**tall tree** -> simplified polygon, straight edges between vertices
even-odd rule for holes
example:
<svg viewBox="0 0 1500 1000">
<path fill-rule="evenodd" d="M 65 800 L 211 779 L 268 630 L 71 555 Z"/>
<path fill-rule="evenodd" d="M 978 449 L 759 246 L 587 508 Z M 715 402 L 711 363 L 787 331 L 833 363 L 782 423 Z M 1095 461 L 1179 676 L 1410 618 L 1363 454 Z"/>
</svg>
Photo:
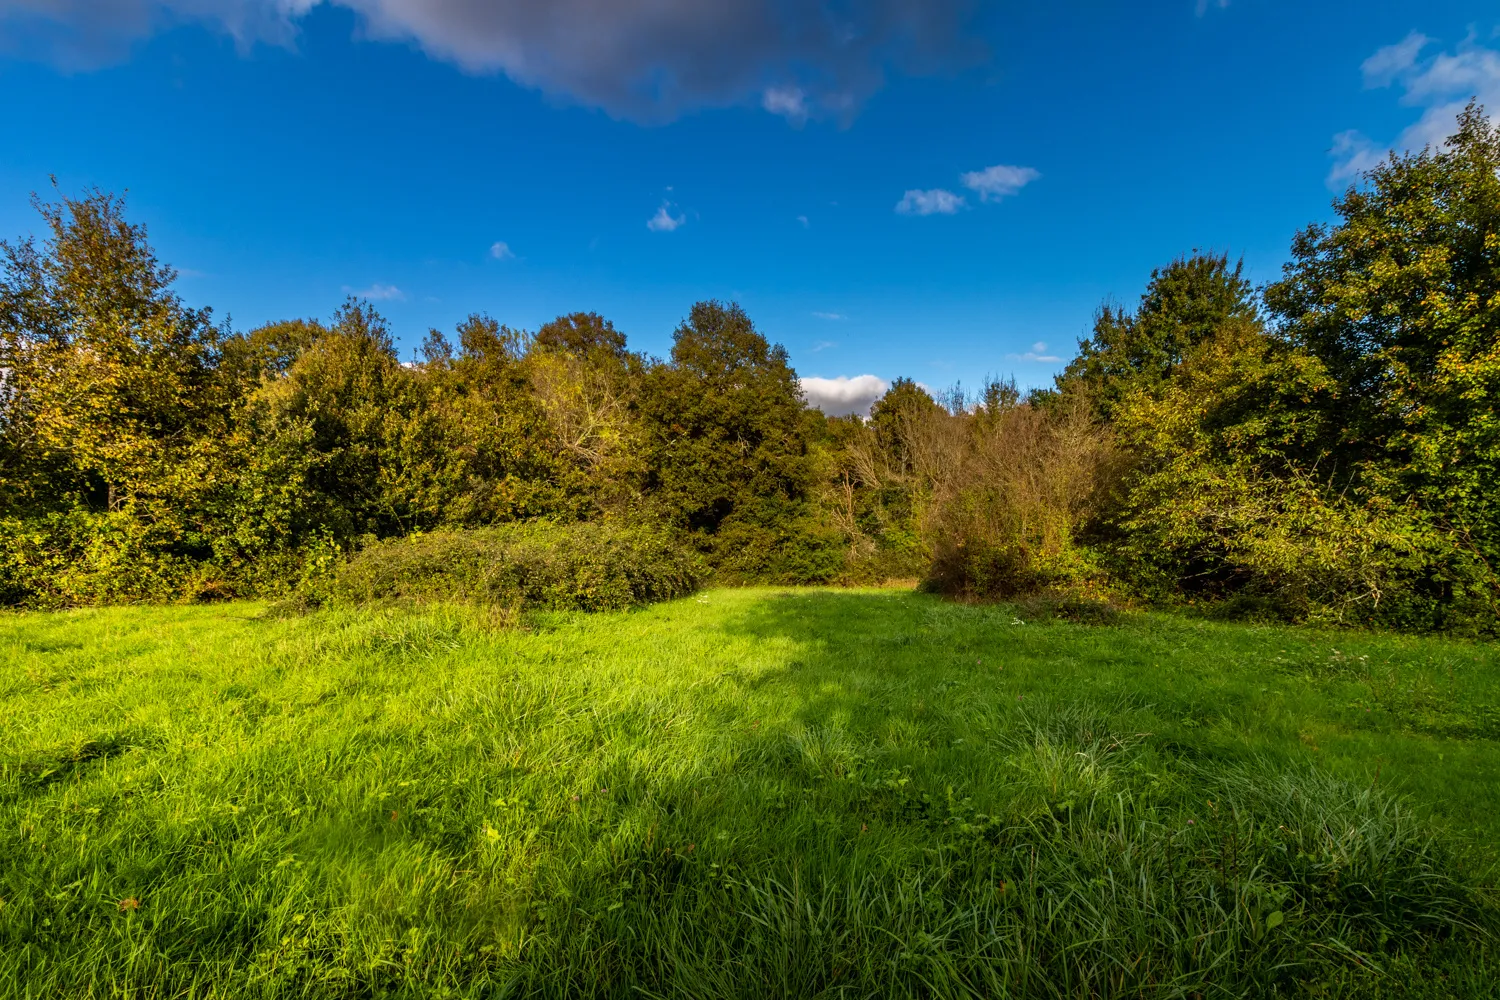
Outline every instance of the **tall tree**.
<svg viewBox="0 0 1500 1000">
<path fill-rule="evenodd" d="M 1282 280 L 1266 288 L 1266 301 L 1288 337 L 1320 358 L 1340 388 L 1338 410 L 1347 461 L 1360 463 L 1362 485 L 1395 501 L 1414 500 L 1495 568 L 1500 569 L 1500 504 L 1494 489 L 1500 478 L 1500 128 L 1473 102 L 1459 117 L 1458 132 L 1443 146 L 1391 157 L 1335 202 L 1338 223 L 1310 226 L 1297 237 Z"/>
<path fill-rule="evenodd" d="M 1258 325 L 1258 307 L 1252 286 L 1243 276 L 1243 261 L 1231 265 L 1224 253 L 1195 253 L 1154 271 L 1134 313 L 1119 306 L 1105 304 L 1096 315 L 1092 336 L 1080 342 L 1078 355 L 1066 368 L 1061 380 L 1082 384 L 1090 391 L 1103 415 L 1110 416 L 1120 398 L 1134 386 L 1166 379 L 1191 349 L 1228 325 L 1245 327 Z"/>
<path fill-rule="evenodd" d="M 97 191 L 87 197 L 51 203 L 33 199 L 48 233 L 40 244 L 33 238 L 0 244 L 0 426 L 6 443 L 0 454 L 0 504 L 12 513 L 82 507 L 97 511 L 129 511 L 135 516 L 161 520 L 182 512 L 184 497 L 200 493 L 215 482 L 213 438 L 223 432 L 230 402 L 217 370 L 220 335 L 207 310 L 189 309 L 171 289 L 176 273 L 155 258 L 144 227 L 125 220 L 123 200 Z"/>
<path fill-rule="evenodd" d="M 724 553 L 726 558 L 772 560 L 774 549 L 806 512 L 813 472 L 802 432 L 802 403 L 799 382 L 783 347 L 770 345 L 739 306 L 709 301 L 696 304 L 675 335 L 670 364 L 652 367 L 643 382 L 641 407 L 650 435 L 647 484 L 666 516 L 708 540 L 728 532 L 740 540 Z"/>
</svg>

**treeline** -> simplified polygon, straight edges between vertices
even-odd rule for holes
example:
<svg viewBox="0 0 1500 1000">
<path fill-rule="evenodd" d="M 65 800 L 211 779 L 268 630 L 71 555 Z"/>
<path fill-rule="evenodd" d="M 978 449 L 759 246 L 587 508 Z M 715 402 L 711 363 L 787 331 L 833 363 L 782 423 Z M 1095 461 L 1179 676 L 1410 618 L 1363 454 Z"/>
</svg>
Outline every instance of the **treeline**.
<svg viewBox="0 0 1500 1000">
<path fill-rule="evenodd" d="M 352 553 L 389 539 L 526 522 L 655 532 L 697 551 L 720 581 L 830 582 L 920 578 L 933 588 L 970 597 L 1199 606 L 1231 614 L 1490 632 L 1500 610 L 1500 130 L 1472 104 L 1446 148 L 1390 158 L 1335 203 L 1339 220 L 1298 233 L 1281 279 L 1257 290 L 1224 254 L 1194 253 L 1156 271 L 1134 309 L 1107 304 L 1054 387 L 1024 394 L 1003 380 L 937 397 L 899 378 L 868 418 L 828 418 L 805 405 L 784 349 L 769 344 L 739 307 L 706 301 L 690 309 L 665 360 L 634 353 L 608 320 L 589 312 L 564 316 L 528 334 L 473 315 L 449 337 L 434 331 L 405 364 L 383 319 L 365 303 L 350 300 L 328 322 L 292 321 L 236 333 L 184 304 L 121 201 L 103 193 L 39 206 L 47 238 L 0 244 L 0 602 L 26 606 L 273 595 L 309 589 Z M 575 547 L 588 528 L 564 528 Z"/>
</svg>

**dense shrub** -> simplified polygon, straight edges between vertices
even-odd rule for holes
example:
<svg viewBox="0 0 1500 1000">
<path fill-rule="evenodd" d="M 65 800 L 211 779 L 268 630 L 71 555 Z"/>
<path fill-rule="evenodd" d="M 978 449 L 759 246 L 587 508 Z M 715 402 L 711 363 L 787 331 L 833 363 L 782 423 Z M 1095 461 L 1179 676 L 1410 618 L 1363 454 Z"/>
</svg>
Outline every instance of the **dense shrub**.
<svg viewBox="0 0 1500 1000">
<path fill-rule="evenodd" d="M 477 603 L 515 609 L 576 610 L 592 611 L 624 608 L 685 596 L 700 587 L 705 573 L 700 559 L 658 529 L 597 523 L 559 524 L 548 522 L 530 522 L 485 529 L 442 531 L 371 543 L 334 570 L 329 580 L 313 589 L 313 596 L 337 603 L 392 601 Z"/>
<path fill-rule="evenodd" d="M 1042 593 L 1098 596 L 1103 587 L 1095 557 L 1081 537 L 1096 517 L 1114 479 L 1117 461 L 1109 432 L 1095 423 L 1083 402 L 1070 399 L 1050 409 L 1028 404 L 1000 406 L 960 418 L 932 416 L 910 433 L 918 463 L 927 466 L 931 493 L 919 522 L 931 559 L 925 583 L 931 590 L 974 597 L 1005 598 Z"/>
</svg>

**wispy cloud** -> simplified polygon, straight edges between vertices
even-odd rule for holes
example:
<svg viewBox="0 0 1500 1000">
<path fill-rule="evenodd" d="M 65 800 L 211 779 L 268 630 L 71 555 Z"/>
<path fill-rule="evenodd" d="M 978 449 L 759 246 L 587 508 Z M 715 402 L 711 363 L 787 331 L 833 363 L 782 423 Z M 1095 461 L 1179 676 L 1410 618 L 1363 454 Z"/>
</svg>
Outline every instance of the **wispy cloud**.
<svg viewBox="0 0 1500 1000">
<path fill-rule="evenodd" d="M 1220 10 L 1225 9 L 1230 5 L 1230 0 L 1197 0 L 1195 8 L 1195 15 L 1200 18 L 1204 17 L 1211 9 L 1216 9 Z"/>
<path fill-rule="evenodd" d="M 686 223 L 686 216 L 682 214 L 674 214 L 675 205 L 665 200 L 655 214 L 646 223 L 647 228 L 654 232 L 670 232 L 674 231 Z"/>
<path fill-rule="evenodd" d="M 1385 87 L 1395 82 L 1397 78 L 1410 72 L 1415 67 L 1420 51 L 1433 41 L 1420 32 L 1412 31 L 1400 42 L 1382 47 L 1364 61 L 1361 66 L 1365 87 L 1370 88 Z"/>
<path fill-rule="evenodd" d="M 1397 86 L 1401 91 L 1399 104 L 1421 109 L 1418 119 L 1404 129 L 1392 143 L 1377 142 L 1358 130 L 1347 130 L 1334 136 L 1330 154 L 1335 161 L 1327 180 L 1332 188 L 1352 182 L 1383 160 L 1389 151 L 1412 151 L 1441 146 L 1456 129 L 1456 118 L 1469 99 L 1476 98 L 1492 111 L 1500 106 L 1500 49 L 1486 47 L 1471 36 L 1450 50 L 1423 56 L 1434 41 L 1415 30 L 1398 42 L 1375 51 L 1361 66 L 1364 85 L 1370 89 Z"/>
<path fill-rule="evenodd" d="M 398 287 L 392 284 L 376 282 L 369 287 L 362 289 L 356 289 L 349 286 L 343 286 L 343 292 L 371 301 L 406 301 L 408 296 Z"/>
<path fill-rule="evenodd" d="M 835 312 L 819 311 L 815 311 L 811 314 L 816 318 L 829 321 L 842 321 L 847 320 L 847 316 L 843 314 Z"/>
<path fill-rule="evenodd" d="M 804 215 L 798 215 L 796 218 L 803 228 L 806 229 L 810 228 L 810 222 L 808 216 Z"/>
<path fill-rule="evenodd" d="M 834 348 L 838 346 L 837 342 L 825 341 L 820 341 L 813 346 L 810 350 L 811 353 L 819 353 L 825 350 Z"/>
<path fill-rule="evenodd" d="M 962 174 L 960 179 L 964 186 L 977 193 L 982 202 L 996 201 L 1017 193 L 1028 184 L 1040 178 L 1041 174 L 1035 168 L 1009 165 L 995 165 L 980 170 Z"/>
<path fill-rule="evenodd" d="M 490 255 L 493 259 L 500 260 L 515 259 L 515 254 L 507 243 L 503 241 L 495 241 L 490 248 Z"/>
<path fill-rule="evenodd" d="M 802 395 L 809 405 L 830 416 L 842 416 L 854 414 L 867 416 L 874 402 L 884 395 L 889 386 L 886 381 L 870 374 L 851 377 L 841 376 L 834 378 L 807 377 L 800 380 Z"/>
<path fill-rule="evenodd" d="M 1039 341 L 1032 344 L 1030 350 L 1022 353 L 1011 353 L 1006 356 L 1008 360 L 1035 363 L 1060 363 L 1063 359 L 1059 356 L 1048 352 L 1048 343 Z"/>
<path fill-rule="evenodd" d="M 794 86 L 769 87 L 762 93 L 762 108 L 768 112 L 785 118 L 794 125 L 802 125 L 807 121 L 809 114 L 806 94 L 800 87 Z"/>
<path fill-rule="evenodd" d="M 965 198 L 945 189 L 933 189 L 927 190 L 913 189 L 907 191 L 895 207 L 897 214 L 924 216 L 939 214 L 951 215 L 956 213 L 965 206 Z"/>
</svg>

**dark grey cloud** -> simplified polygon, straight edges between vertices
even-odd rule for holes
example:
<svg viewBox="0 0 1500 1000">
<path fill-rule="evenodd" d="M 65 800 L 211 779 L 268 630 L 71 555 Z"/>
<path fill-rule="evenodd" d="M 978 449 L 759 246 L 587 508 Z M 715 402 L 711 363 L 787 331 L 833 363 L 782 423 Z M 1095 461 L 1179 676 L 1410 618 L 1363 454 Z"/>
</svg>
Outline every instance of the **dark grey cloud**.
<svg viewBox="0 0 1500 1000">
<path fill-rule="evenodd" d="M 624 117 L 654 121 L 699 108 L 755 103 L 796 123 L 812 117 L 847 117 L 882 84 L 887 72 L 925 73 L 961 67 L 982 58 L 982 49 L 966 31 L 974 0 L 338 0 L 0 0 L 0 43 L 13 52 L 31 52 L 75 69 L 120 58 L 133 43 L 174 24 L 198 22 L 232 35 L 240 44 L 292 44 L 301 16 L 323 3 L 355 10 L 368 37 L 410 42 L 430 55 L 474 73 L 501 73 L 524 85 Z"/>
</svg>

